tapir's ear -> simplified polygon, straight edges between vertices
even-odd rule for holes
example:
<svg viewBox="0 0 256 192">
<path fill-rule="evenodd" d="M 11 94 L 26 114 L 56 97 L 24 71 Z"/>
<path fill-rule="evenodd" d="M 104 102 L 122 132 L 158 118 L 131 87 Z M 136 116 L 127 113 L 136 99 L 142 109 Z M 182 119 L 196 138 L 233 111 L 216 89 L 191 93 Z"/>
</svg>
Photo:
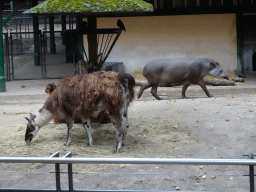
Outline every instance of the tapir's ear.
<svg viewBox="0 0 256 192">
<path fill-rule="evenodd" d="M 216 63 L 211 61 L 210 64 L 211 68 L 215 68 L 216 67 Z"/>
</svg>

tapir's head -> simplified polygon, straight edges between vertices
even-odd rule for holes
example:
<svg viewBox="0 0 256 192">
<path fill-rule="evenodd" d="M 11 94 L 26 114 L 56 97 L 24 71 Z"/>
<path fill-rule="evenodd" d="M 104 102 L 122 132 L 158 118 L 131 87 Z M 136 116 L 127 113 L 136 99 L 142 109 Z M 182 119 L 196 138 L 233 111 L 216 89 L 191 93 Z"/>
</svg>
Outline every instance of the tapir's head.
<svg viewBox="0 0 256 192">
<path fill-rule="evenodd" d="M 228 74 L 224 71 L 223 71 L 218 62 L 212 61 L 210 61 L 210 69 L 208 74 L 213 76 L 217 78 L 224 78 L 228 80 L 229 78 Z"/>
</svg>

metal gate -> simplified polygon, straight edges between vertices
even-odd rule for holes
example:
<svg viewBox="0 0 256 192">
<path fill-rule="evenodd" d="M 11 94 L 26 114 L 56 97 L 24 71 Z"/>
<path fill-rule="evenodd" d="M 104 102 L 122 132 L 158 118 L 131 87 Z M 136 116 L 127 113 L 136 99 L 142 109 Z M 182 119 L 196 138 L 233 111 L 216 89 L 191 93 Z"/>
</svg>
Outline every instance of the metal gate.
<svg viewBox="0 0 256 192">
<path fill-rule="evenodd" d="M 9 33 L 5 33 L 5 40 L 4 44 L 5 50 L 5 64 L 6 78 L 8 81 L 13 80 L 40 79 L 42 79 L 42 73 L 41 66 L 35 66 L 34 63 L 34 36 L 33 32 L 11 32 Z"/>
<path fill-rule="evenodd" d="M 49 32 L 45 31 L 39 34 L 40 38 L 39 47 L 40 45 L 40 61 L 41 65 L 37 66 L 34 63 L 34 32 L 17 32 L 3 33 L 4 37 L 5 75 L 7 81 L 16 80 L 28 80 L 37 79 L 58 78 L 62 78 L 69 75 L 74 74 L 75 70 L 76 64 L 72 63 L 66 63 L 66 58 L 65 47 L 62 43 L 62 38 L 59 31 L 55 31 L 55 41 L 56 53 L 52 54 L 50 52 L 50 41 Z"/>
<path fill-rule="evenodd" d="M 55 38 L 54 45 L 51 45 L 49 32 L 47 31 L 46 31 L 42 33 L 40 37 L 41 41 L 40 45 L 41 49 L 41 54 L 40 52 L 41 57 L 42 71 L 42 75 L 43 79 L 52 78 L 62 78 L 64 77 L 75 73 L 76 63 L 66 63 L 66 58 L 65 45 L 63 45 L 62 40 L 61 31 L 56 31 L 54 32 Z M 50 47 L 55 47 L 54 53 L 51 53 Z"/>
</svg>

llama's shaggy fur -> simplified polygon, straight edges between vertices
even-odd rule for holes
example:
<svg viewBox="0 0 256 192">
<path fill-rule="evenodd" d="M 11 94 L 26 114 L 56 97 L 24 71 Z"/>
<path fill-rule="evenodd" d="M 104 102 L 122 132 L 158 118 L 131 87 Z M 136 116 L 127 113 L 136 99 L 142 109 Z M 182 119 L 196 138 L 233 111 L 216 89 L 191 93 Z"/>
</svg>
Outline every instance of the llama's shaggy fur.
<svg viewBox="0 0 256 192">
<path fill-rule="evenodd" d="M 88 133 L 89 140 L 89 144 L 92 144 L 92 140 L 90 132 L 90 122 L 96 118 L 103 114 L 103 118 L 107 116 L 111 118 L 117 129 L 117 144 L 116 153 L 120 148 L 126 133 L 126 129 L 128 125 L 127 118 L 127 108 L 129 104 L 134 98 L 134 91 L 135 81 L 132 75 L 113 72 L 109 72 L 102 71 L 84 75 L 73 75 L 66 77 L 59 81 L 58 85 L 55 88 L 55 84 L 47 85 L 46 91 L 50 94 L 44 105 L 37 114 L 33 115 L 31 113 L 31 119 L 25 118 L 29 121 L 27 129 L 25 140 L 30 142 L 40 128 L 37 121 L 43 112 L 51 114 L 51 118 L 57 123 L 66 123 L 68 127 L 68 138 L 66 144 L 67 146 L 70 142 L 72 126 L 77 121 L 82 121 L 83 124 Z M 108 115 L 104 115 L 105 112 Z"/>
<path fill-rule="evenodd" d="M 108 111 L 104 110 L 97 114 L 92 117 L 91 121 L 95 123 L 105 124 L 110 123 L 112 122 Z M 45 91 L 46 93 L 50 95 L 55 89 L 57 87 L 54 82 L 47 84 Z M 68 119 L 63 116 L 61 116 L 59 115 L 54 117 L 54 122 L 57 124 L 67 123 L 67 121 Z M 80 117 L 76 115 L 74 117 L 74 124 L 81 124 L 82 122 Z"/>
</svg>

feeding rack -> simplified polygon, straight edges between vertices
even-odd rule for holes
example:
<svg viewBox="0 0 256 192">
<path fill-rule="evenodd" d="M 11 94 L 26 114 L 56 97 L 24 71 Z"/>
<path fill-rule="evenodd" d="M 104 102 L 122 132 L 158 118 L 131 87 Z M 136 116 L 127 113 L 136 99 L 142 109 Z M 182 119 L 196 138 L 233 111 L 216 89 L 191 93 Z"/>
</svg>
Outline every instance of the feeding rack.
<svg viewBox="0 0 256 192">
<path fill-rule="evenodd" d="M 67 30 L 62 33 L 64 39 L 64 43 L 66 46 L 66 60 L 68 63 L 73 62 L 77 63 L 80 59 L 79 69 L 81 73 L 82 68 L 88 72 L 99 71 L 108 57 L 119 37 L 123 30 L 119 28 L 111 28 L 97 29 L 92 33 L 87 26 L 82 28 L 77 30 Z M 87 36 L 87 46 L 82 44 L 84 34 L 88 35 Z"/>
</svg>

